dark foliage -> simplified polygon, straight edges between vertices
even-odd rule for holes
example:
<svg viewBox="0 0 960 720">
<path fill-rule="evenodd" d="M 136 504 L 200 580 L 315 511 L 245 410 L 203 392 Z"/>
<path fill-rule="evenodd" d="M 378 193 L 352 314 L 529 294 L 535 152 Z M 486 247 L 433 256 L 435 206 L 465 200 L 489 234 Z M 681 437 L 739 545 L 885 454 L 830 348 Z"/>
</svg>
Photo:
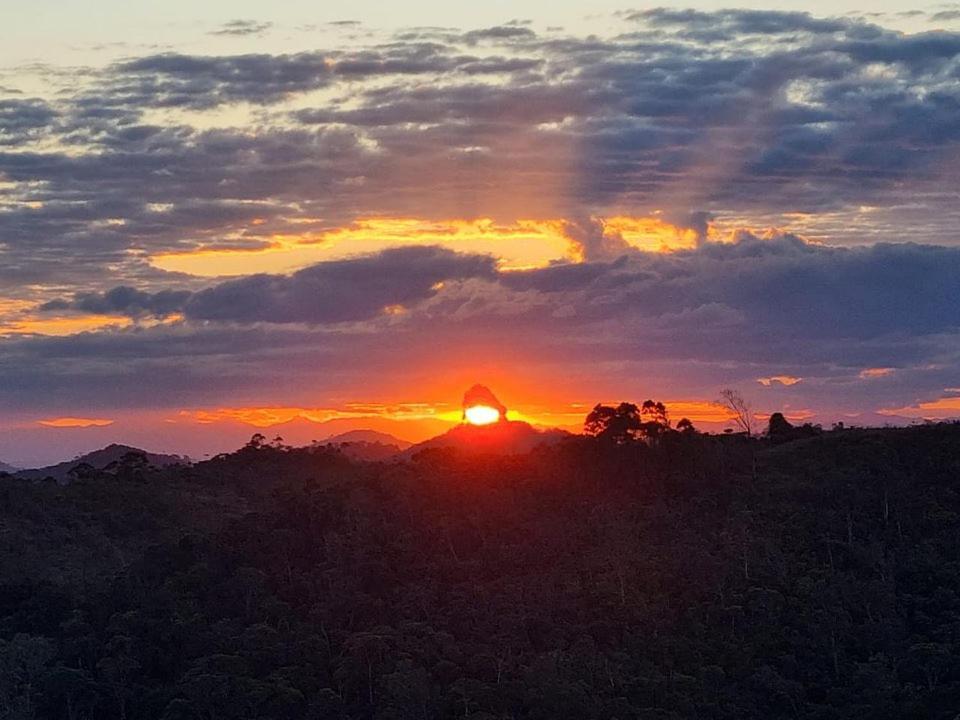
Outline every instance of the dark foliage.
<svg viewBox="0 0 960 720">
<path fill-rule="evenodd" d="M 841 430 L 786 442 L 664 431 L 654 443 L 578 438 L 518 457 L 468 457 L 440 449 L 403 464 L 357 463 L 331 448 L 293 450 L 261 438 L 239 451 L 193 467 L 148 472 L 135 457 L 108 472 L 83 468 L 69 486 L 1 479 L 0 716 L 7 718 L 217 718 L 533 718 L 552 719 L 785 718 L 953 718 L 960 707 L 960 485 L 960 426 L 940 425 L 897 430 Z"/>
</svg>

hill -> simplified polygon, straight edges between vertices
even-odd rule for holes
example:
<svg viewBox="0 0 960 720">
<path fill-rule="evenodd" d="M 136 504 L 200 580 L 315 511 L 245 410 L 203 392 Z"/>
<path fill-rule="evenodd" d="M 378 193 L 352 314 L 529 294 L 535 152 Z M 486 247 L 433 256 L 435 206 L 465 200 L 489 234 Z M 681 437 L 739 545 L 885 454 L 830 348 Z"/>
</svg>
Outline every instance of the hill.
<svg viewBox="0 0 960 720">
<path fill-rule="evenodd" d="M 0 473 L 15 473 L 20 469 L 6 463 L 0 462 Z"/>
<path fill-rule="evenodd" d="M 102 470 L 114 462 L 118 462 L 129 453 L 142 453 L 150 465 L 159 468 L 175 465 L 185 465 L 191 463 L 188 458 L 176 455 L 148 453 L 140 449 L 125 445 L 117 444 L 112 444 L 103 448 L 77 457 L 72 460 L 41 468 L 21 470 L 14 473 L 17 478 L 32 480 L 50 478 L 62 482 L 68 480 L 70 471 L 77 466 L 85 463 L 95 469 Z"/>
<path fill-rule="evenodd" d="M 515 455 L 528 453 L 539 445 L 551 445 L 570 437 L 570 433 L 560 430 L 539 430 L 525 422 L 505 420 L 487 425 L 460 424 L 438 436 L 411 446 L 403 453 L 403 457 L 412 458 L 425 451 L 452 450 L 467 454 L 482 454 Z"/>
<path fill-rule="evenodd" d="M 408 441 L 402 440 L 388 433 L 365 429 L 358 429 L 332 436 L 315 444 L 319 446 L 335 447 L 342 453 L 353 460 L 373 462 L 385 461 L 396 457 L 405 449 L 413 445 Z"/>
<path fill-rule="evenodd" d="M 252 446 L 188 467 L 170 466 L 136 483 L 106 473 L 69 485 L 0 482 L 0 661 L 16 672 L 0 676 L 4 707 L 31 709 L 24 717 L 141 719 L 452 718 L 538 720 L 602 720 L 920 718 L 953 720 L 960 697 L 960 569 L 956 561 L 960 490 L 960 426 L 945 424 L 900 429 L 831 431 L 785 442 L 668 432 L 652 445 L 571 436 L 520 454 L 424 451 L 406 463 L 354 463 L 333 447 Z"/>
<path fill-rule="evenodd" d="M 413 444 L 409 441 L 401 439 L 391 434 L 374 430 L 366 429 L 358 429 L 334 435 L 323 440 L 320 444 L 333 444 L 337 445 L 355 443 L 372 443 L 395 447 L 399 450 L 405 450 Z"/>
</svg>

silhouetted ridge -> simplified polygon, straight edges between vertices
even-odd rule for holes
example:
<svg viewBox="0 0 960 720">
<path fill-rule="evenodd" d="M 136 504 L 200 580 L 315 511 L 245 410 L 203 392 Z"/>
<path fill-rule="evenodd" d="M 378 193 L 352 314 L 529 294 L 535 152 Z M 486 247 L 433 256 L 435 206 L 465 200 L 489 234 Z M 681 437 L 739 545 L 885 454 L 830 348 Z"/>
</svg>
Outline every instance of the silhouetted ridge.
<svg viewBox="0 0 960 720">
<path fill-rule="evenodd" d="M 52 478 L 59 481 L 64 481 L 70 479 L 71 470 L 82 465 L 86 465 L 95 470 L 103 470 L 113 463 L 119 463 L 128 455 L 143 455 L 148 465 L 160 468 L 173 465 L 190 464 L 190 459 L 180 455 L 150 453 L 135 447 L 119 444 L 111 444 L 103 448 L 80 456 L 74 459 L 53 465 L 40 468 L 22 470 L 15 473 L 17 477 L 24 479 L 37 479 Z"/>
</svg>

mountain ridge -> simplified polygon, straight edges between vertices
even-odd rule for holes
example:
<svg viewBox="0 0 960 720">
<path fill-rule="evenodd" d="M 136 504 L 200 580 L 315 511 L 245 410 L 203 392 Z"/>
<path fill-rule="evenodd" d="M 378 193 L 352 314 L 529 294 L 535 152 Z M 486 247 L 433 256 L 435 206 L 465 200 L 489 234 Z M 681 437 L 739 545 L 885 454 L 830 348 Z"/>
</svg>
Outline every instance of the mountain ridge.
<svg viewBox="0 0 960 720">
<path fill-rule="evenodd" d="M 20 470 L 12 474 L 21 479 L 36 480 L 52 478 L 60 482 L 68 480 L 70 471 L 78 465 L 85 463 L 97 469 L 101 470 L 112 463 L 120 460 L 128 453 L 143 453 L 149 464 L 158 467 L 166 467 L 172 465 L 182 465 L 191 464 L 191 460 L 185 456 L 169 454 L 151 453 L 136 447 L 115 443 L 79 456 L 73 459 L 44 467 Z"/>
</svg>

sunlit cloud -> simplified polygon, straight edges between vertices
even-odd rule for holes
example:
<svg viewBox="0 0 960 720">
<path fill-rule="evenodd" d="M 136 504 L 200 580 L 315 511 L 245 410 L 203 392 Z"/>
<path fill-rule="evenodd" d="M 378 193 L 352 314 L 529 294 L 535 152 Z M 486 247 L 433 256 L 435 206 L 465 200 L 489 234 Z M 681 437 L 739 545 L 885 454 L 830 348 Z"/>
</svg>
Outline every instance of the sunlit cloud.
<svg viewBox="0 0 960 720">
<path fill-rule="evenodd" d="M 571 245 L 561 220 L 551 221 L 521 220 L 503 225 L 490 219 L 432 221 L 418 218 L 369 218 L 359 220 L 348 226 L 321 232 L 271 234 L 256 248 L 213 248 L 154 255 L 148 259 L 156 267 L 164 270 L 208 277 L 269 272 L 285 272 L 314 263 L 373 253 L 392 247 L 415 246 L 440 246 L 460 252 L 490 254 L 498 259 L 503 269 L 541 267 L 555 261 L 571 259 Z"/>
<path fill-rule="evenodd" d="M 284 406 L 278 407 L 225 407 L 181 410 L 177 415 L 177 419 L 204 424 L 212 424 L 220 422 L 237 422 L 261 428 L 276 426 L 296 420 L 304 420 L 316 423 L 323 423 L 333 420 L 378 417 L 395 420 L 445 419 L 446 407 L 422 403 L 388 404 L 366 403 L 347 403 L 338 408 Z"/>
<path fill-rule="evenodd" d="M 31 335 L 46 336 L 68 336 L 85 332 L 130 326 L 133 322 L 131 318 L 107 315 L 85 315 L 83 316 L 41 317 L 37 316 L 7 319 L 0 318 L 0 336 L 27 336 Z"/>
<path fill-rule="evenodd" d="M 426 420 L 436 420 L 451 424 L 462 422 L 462 409 L 455 403 L 416 402 L 391 404 L 357 402 L 335 407 L 228 407 L 189 409 L 179 411 L 171 421 L 190 422 L 205 425 L 227 422 L 238 422 L 257 428 L 268 428 L 299 420 L 321 423 L 345 419 L 358 420 L 378 418 L 399 422 Z M 584 403 L 559 403 L 554 406 L 537 405 L 510 407 L 507 414 L 508 419 L 543 427 L 564 427 L 578 432 L 591 405 Z M 671 417 L 675 420 L 687 418 L 693 421 L 711 424 L 728 422 L 732 417 L 729 410 L 715 402 L 694 400 L 677 400 L 666 402 Z"/>
<path fill-rule="evenodd" d="M 604 219 L 605 230 L 609 233 L 619 235 L 631 246 L 647 252 L 665 252 L 695 248 L 701 235 L 695 228 L 675 226 L 658 217 L 634 217 L 619 215 Z"/>
<path fill-rule="evenodd" d="M 150 263 L 159 269 L 202 277 L 217 277 L 269 272 L 288 272 L 310 264 L 378 252 L 387 248 L 409 246 L 441 246 L 458 252 L 488 254 L 496 258 L 502 270 L 532 269 L 558 262 L 583 260 L 583 253 L 567 219 L 529 220 L 522 219 L 503 224 L 490 218 L 437 220 L 383 217 L 359 219 L 348 226 L 326 230 L 295 232 L 296 225 L 320 222 L 308 219 L 291 221 L 291 232 L 256 235 L 256 224 L 246 236 L 248 246 L 212 246 L 149 256 Z M 596 219 L 606 237 L 624 242 L 625 246 L 648 252 L 669 252 L 696 248 L 700 234 L 696 229 L 673 225 L 658 216 L 617 216 Z"/>
<path fill-rule="evenodd" d="M 38 425 L 51 428 L 78 428 L 105 427 L 113 424 L 115 420 L 100 418 L 63 417 L 40 420 L 36 421 Z"/>
<path fill-rule="evenodd" d="M 870 379 L 886 377 L 890 376 L 895 372 L 895 368 L 883 367 L 878 367 L 876 368 L 867 368 L 860 371 L 858 377 L 862 379 Z"/>
<path fill-rule="evenodd" d="M 897 408 L 887 408 L 877 411 L 881 415 L 923 419 L 946 419 L 960 417 L 960 396 L 947 396 L 931 401 L 920 402 L 916 404 Z"/>
<path fill-rule="evenodd" d="M 789 375 L 778 375 L 774 376 L 757 378 L 757 382 L 766 387 L 770 387 L 775 383 L 784 386 L 792 386 L 801 382 L 803 378 Z"/>
</svg>

